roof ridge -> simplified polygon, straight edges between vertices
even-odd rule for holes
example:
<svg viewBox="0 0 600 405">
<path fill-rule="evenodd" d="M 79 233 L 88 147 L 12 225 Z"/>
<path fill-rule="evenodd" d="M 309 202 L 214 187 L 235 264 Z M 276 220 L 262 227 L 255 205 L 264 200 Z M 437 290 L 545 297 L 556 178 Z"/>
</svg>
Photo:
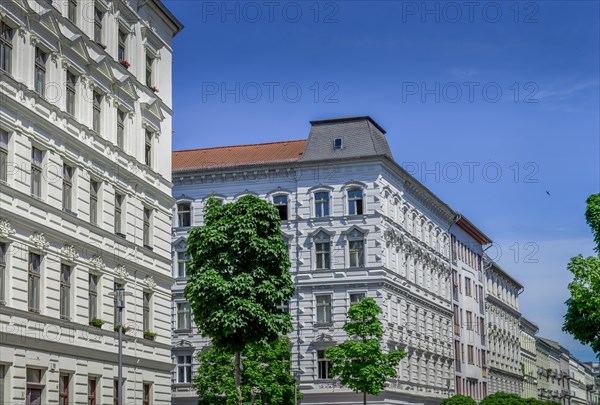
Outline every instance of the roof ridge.
<svg viewBox="0 0 600 405">
<path fill-rule="evenodd" d="M 179 150 L 173 150 L 172 153 L 183 152 L 199 151 L 204 150 L 212 150 L 219 149 L 232 148 L 252 146 L 258 146 L 278 144 L 288 143 L 295 142 L 306 142 L 306 139 L 299 139 L 295 140 L 277 141 L 261 143 L 245 144 L 229 145 L 204 148 L 187 149 Z"/>
</svg>

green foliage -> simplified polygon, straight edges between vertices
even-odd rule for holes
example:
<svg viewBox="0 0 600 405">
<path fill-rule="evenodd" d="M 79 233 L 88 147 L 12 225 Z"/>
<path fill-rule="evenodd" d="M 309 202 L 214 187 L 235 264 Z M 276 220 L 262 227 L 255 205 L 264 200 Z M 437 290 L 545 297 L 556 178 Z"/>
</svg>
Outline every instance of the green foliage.
<svg viewBox="0 0 600 405">
<path fill-rule="evenodd" d="M 256 345 L 248 345 L 243 353 L 242 388 L 243 403 L 253 401 L 260 405 L 264 404 L 277 405 L 291 405 L 294 401 L 294 379 L 290 372 L 290 361 L 291 355 L 289 338 L 281 338 L 270 344 Z M 199 366 L 198 373 L 195 377 L 195 385 L 200 399 L 198 404 L 223 405 L 234 405 L 238 403 L 238 398 L 233 375 L 234 369 L 234 359 L 233 355 L 213 346 L 208 346 L 198 353 Z M 253 396 L 252 387 L 259 390 Z"/>
<path fill-rule="evenodd" d="M 476 401 L 470 397 L 458 394 L 455 395 L 449 398 L 444 399 L 441 403 L 441 405 L 477 405 Z"/>
<path fill-rule="evenodd" d="M 354 391 L 376 395 L 385 388 L 386 378 L 392 378 L 396 376 L 396 367 L 401 360 L 407 354 L 399 350 L 392 350 L 387 354 L 382 352 L 379 340 L 383 335 L 383 330 L 378 316 L 382 311 L 373 298 L 366 298 L 351 306 L 348 312 L 348 321 L 343 328 L 349 336 L 349 340 L 327 350 L 326 356 L 332 364 L 331 375 L 340 375 L 340 383 L 349 387 Z"/>
<path fill-rule="evenodd" d="M 483 399 L 480 403 L 480 405 L 522 405 L 524 399 L 515 394 L 511 394 L 503 392 L 497 392 L 490 395 Z"/>
<path fill-rule="evenodd" d="M 99 328 L 101 328 L 105 322 L 105 321 L 99 318 L 94 317 L 89 321 L 89 325 L 92 326 Z M 117 330 L 119 329 L 115 329 L 115 331 Z"/>
<path fill-rule="evenodd" d="M 290 298 L 294 291 L 289 269 L 288 249 L 281 237 L 279 213 L 273 205 L 254 196 L 247 195 L 230 204 L 220 205 L 218 200 L 209 198 L 205 212 L 205 225 L 191 230 L 188 240 L 188 252 L 191 256 L 188 271 L 190 278 L 185 289 L 185 295 L 192 307 L 195 322 L 203 336 L 210 337 L 214 345 L 231 353 L 243 351 L 247 344 L 274 341 L 281 335 L 293 330 L 290 316 L 278 310 L 276 305 Z"/>
<path fill-rule="evenodd" d="M 563 331 L 570 333 L 576 339 L 584 344 L 589 344 L 600 359 L 600 259 L 598 255 L 585 258 L 580 254 L 570 260 L 567 268 L 574 276 L 573 280 L 568 286 L 571 296 L 566 302 L 567 311 L 564 317 Z M 587 199 L 586 220 L 592 231 L 596 245 L 595 250 L 600 254 L 600 194 L 594 194 Z"/>
</svg>

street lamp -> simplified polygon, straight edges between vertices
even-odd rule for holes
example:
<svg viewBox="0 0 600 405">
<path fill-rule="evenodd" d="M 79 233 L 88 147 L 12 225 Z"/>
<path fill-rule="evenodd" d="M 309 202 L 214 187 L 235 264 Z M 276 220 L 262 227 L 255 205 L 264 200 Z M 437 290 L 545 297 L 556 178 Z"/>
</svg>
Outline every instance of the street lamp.
<svg viewBox="0 0 600 405">
<path fill-rule="evenodd" d="M 117 322 L 118 334 L 118 380 L 117 395 L 118 405 L 123 405 L 122 398 L 122 347 L 123 333 L 122 316 L 122 312 L 125 306 L 125 297 L 133 294 L 129 293 L 126 293 L 123 286 L 116 287 L 114 292 L 108 294 L 115 297 L 115 304 L 118 310 L 118 318 Z"/>
<path fill-rule="evenodd" d="M 449 398 L 450 396 L 450 391 L 451 381 L 450 379 L 446 379 L 447 394 Z"/>
<path fill-rule="evenodd" d="M 294 381 L 294 404 L 297 405 L 298 403 L 298 390 L 297 388 L 299 379 L 301 374 L 301 370 L 295 369 L 292 370 Z"/>
</svg>

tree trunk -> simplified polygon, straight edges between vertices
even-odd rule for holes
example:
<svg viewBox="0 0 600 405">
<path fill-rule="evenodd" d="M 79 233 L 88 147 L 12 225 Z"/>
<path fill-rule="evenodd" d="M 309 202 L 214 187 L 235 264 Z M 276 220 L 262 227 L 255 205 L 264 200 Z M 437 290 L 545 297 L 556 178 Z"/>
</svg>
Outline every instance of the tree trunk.
<svg viewBox="0 0 600 405">
<path fill-rule="evenodd" d="M 363 393 L 363 404 L 366 405 L 367 405 L 367 393 L 365 390 Z"/>
<path fill-rule="evenodd" d="M 241 352 L 236 352 L 235 355 L 235 382 L 236 388 L 238 395 L 238 405 L 242 405 L 242 401 L 241 380 Z"/>
</svg>

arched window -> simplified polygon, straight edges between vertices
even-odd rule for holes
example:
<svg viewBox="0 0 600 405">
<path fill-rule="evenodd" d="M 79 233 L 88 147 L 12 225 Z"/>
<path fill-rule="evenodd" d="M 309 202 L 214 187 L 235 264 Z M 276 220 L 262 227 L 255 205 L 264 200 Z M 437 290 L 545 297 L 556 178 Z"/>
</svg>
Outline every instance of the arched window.
<svg viewBox="0 0 600 405">
<path fill-rule="evenodd" d="M 280 218 L 283 221 L 288 220 L 288 196 L 286 195 L 277 195 L 273 197 L 273 202 L 279 212 Z"/>
<path fill-rule="evenodd" d="M 177 205 L 177 227 L 187 227 L 191 226 L 191 202 L 179 202 Z"/>
<path fill-rule="evenodd" d="M 356 188 L 348 190 L 348 215 L 363 215 L 363 190 Z"/>
<path fill-rule="evenodd" d="M 321 191 L 314 194 L 315 200 L 315 217 L 326 217 L 330 215 L 330 193 L 327 191 Z"/>
</svg>

